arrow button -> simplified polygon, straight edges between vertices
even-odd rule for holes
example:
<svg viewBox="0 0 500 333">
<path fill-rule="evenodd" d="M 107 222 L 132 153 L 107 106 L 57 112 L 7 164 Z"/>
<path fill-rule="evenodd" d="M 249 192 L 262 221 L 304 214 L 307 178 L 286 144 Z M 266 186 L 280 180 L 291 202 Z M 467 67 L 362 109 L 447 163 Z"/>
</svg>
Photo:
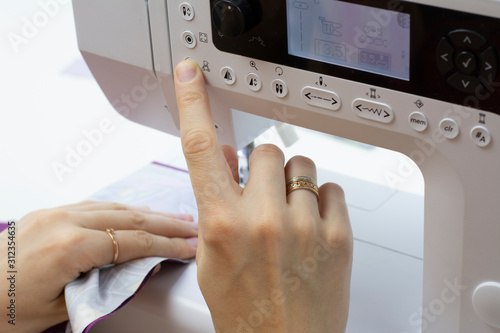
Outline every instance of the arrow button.
<svg viewBox="0 0 500 333">
<path fill-rule="evenodd" d="M 476 51 L 482 48 L 486 43 L 486 39 L 481 35 L 475 32 L 475 31 L 463 29 L 459 29 L 451 32 L 448 36 L 455 48 L 459 49 L 464 48 Z"/>
<path fill-rule="evenodd" d="M 317 107 L 323 108 L 329 110 L 335 111 L 341 109 L 341 100 L 338 94 L 334 92 L 316 88 L 312 87 L 305 87 L 302 91 L 303 100 L 308 104 Z"/>
<path fill-rule="evenodd" d="M 446 38 L 442 38 L 438 45 L 436 53 L 436 59 L 439 71 L 443 75 L 445 75 L 455 68 L 452 60 L 454 55 L 455 51 L 454 47 L 450 44 Z"/>
<path fill-rule="evenodd" d="M 448 79 L 447 81 L 451 86 L 460 91 L 469 94 L 475 94 L 477 89 L 482 88 L 482 86 L 478 78 L 474 76 L 470 76 L 457 72 Z"/>
<path fill-rule="evenodd" d="M 494 49 L 490 47 L 480 55 L 481 62 L 480 67 L 479 75 L 484 78 L 487 82 L 491 82 L 495 79 L 498 72 L 498 61 L 496 53 Z"/>
<path fill-rule="evenodd" d="M 370 100 L 360 99 L 355 99 L 352 105 L 353 110 L 359 117 L 383 123 L 391 123 L 394 119 L 395 115 L 393 109 L 389 105 L 381 103 L 374 102 Z"/>
</svg>

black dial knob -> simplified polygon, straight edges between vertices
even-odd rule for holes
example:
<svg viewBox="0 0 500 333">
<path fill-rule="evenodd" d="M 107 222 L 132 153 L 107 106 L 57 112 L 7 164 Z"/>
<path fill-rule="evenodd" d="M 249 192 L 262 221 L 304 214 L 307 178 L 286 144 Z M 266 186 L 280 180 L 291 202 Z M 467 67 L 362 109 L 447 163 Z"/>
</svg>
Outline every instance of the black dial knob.
<svg viewBox="0 0 500 333">
<path fill-rule="evenodd" d="M 230 37 L 238 37 L 253 27 L 257 22 L 257 12 L 247 0 L 223 0 L 217 2 L 212 9 L 212 20 L 215 26 L 222 35 Z"/>
</svg>

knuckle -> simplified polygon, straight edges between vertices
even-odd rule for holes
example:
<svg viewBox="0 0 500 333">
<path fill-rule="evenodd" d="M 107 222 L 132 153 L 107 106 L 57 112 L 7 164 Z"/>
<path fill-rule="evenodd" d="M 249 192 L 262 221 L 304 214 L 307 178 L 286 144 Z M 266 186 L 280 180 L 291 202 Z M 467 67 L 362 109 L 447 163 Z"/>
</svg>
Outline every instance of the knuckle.
<svg viewBox="0 0 500 333">
<path fill-rule="evenodd" d="M 142 229 L 145 227 L 146 221 L 146 217 L 142 213 L 134 211 L 127 211 L 128 218 L 131 222 L 135 229 Z"/>
<path fill-rule="evenodd" d="M 225 242 L 229 239 L 233 239 L 237 232 L 233 223 L 229 222 L 236 220 L 225 216 L 213 213 L 209 219 L 202 220 L 198 223 L 205 225 L 203 233 L 203 240 L 208 246 L 219 247 Z"/>
<path fill-rule="evenodd" d="M 342 253 L 346 255 L 352 255 L 353 247 L 353 238 L 352 231 L 347 228 L 338 228 L 329 236 L 328 241 L 329 245 L 336 251 Z"/>
<path fill-rule="evenodd" d="M 183 108 L 189 107 L 194 104 L 199 104 L 204 103 L 206 102 L 206 98 L 204 93 L 199 91 L 195 89 L 191 90 L 192 89 L 185 89 L 182 94 L 178 97 L 178 101 L 179 107 L 185 107 Z"/>
<path fill-rule="evenodd" d="M 55 209 L 51 209 L 49 210 L 41 210 L 36 212 L 35 215 L 35 223 L 38 225 L 49 225 L 55 222 L 58 222 L 71 220 L 73 214 L 68 211 Z"/>
<path fill-rule="evenodd" d="M 296 163 L 301 165 L 308 169 L 313 168 L 317 167 L 316 166 L 315 164 L 311 159 L 304 156 L 297 155 L 297 156 L 292 157 L 289 162 L 290 163 Z"/>
<path fill-rule="evenodd" d="M 134 236 L 138 242 L 140 247 L 144 250 L 145 253 L 151 253 L 151 252 L 154 248 L 155 243 L 154 238 L 152 235 L 144 231 L 140 230 L 134 232 Z"/>
<path fill-rule="evenodd" d="M 122 204 L 113 202 L 112 204 L 111 202 L 111 210 L 127 210 L 128 208 L 127 206 Z"/>
<path fill-rule="evenodd" d="M 58 255 L 63 254 L 71 253 L 75 252 L 75 249 L 80 249 L 82 245 L 85 241 L 85 236 L 75 230 L 71 229 L 66 229 L 56 235 L 51 243 L 47 245 L 47 253 L 51 253 L 51 256 L 58 257 Z M 62 257 L 67 257 L 67 255 L 63 255 Z"/>
<path fill-rule="evenodd" d="M 262 213 L 258 214 L 258 218 L 252 222 L 252 228 L 250 232 L 250 236 L 254 241 L 261 242 L 265 244 L 278 244 L 282 241 L 283 233 L 283 229 L 284 223 L 288 223 L 287 222 L 283 215 L 279 212 L 267 209 L 265 209 Z"/>
<path fill-rule="evenodd" d="M 216 139 L 213 133 L 197 129 L 195 130 L 191 130 L 187 132 L 183 135 L 183 149 L 186 156 L 196 156 L 203 153 L 208 152 L 212 152 L 217 145 L 216 143 Z"/>
</svg>

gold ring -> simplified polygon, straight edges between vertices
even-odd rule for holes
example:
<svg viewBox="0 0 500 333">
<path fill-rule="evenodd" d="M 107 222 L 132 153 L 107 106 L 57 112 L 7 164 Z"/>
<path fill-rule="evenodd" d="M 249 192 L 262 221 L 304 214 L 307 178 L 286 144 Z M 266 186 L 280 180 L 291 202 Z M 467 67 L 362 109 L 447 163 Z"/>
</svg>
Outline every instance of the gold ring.
<svg viewBox="0 0 500 333">
<path fill-rule="evenodd" d="M 116 264 L 119 254 L 119 249 L 118 244 L 114 236 L 114 230 L 113 228 L 109 228 L 107 229 L 106 230 L 107 235 L 108 234 L 112 241 L 113 242 L 114 256 L 112 264 Z"/>
<path fill-rule="evenodd" d="M 294 177 L 286 182 L 286 195 L 296 190 L 303 189 L 313 192 L 316 196 L 319 201 L 319 192 L 317 184 L 315 180 L 309 177 L 303 176 L 297 176 L 299 177 Z"/>
</svg>

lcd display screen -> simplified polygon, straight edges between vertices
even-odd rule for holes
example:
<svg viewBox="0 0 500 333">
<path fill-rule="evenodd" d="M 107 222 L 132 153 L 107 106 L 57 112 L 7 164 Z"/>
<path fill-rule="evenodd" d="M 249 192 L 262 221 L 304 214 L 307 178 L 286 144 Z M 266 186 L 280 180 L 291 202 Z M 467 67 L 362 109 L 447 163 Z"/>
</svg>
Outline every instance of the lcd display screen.
<svg viewBox="0 0 500 333">
<path fill-rule="evenodd" d="M 334 0 L 287 0 L 288 51 L 290 55 L 355 69 L 409 81 L 410 77 L 410 14 Z"/>
</svg>

